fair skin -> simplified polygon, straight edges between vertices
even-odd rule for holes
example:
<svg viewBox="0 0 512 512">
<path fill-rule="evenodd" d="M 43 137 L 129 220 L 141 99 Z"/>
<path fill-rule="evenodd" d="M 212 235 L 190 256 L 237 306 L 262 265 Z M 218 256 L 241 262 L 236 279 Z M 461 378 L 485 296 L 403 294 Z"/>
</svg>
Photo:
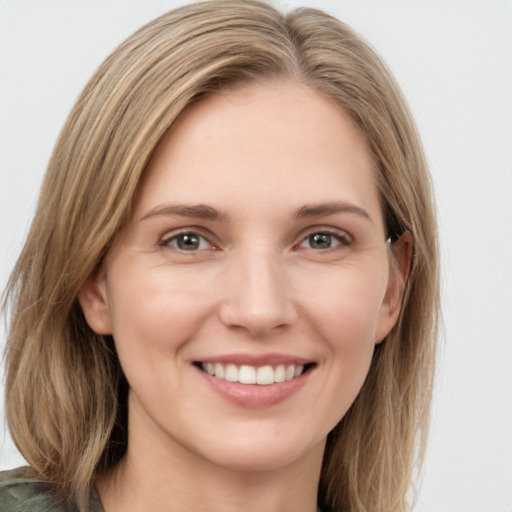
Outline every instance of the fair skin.
<svg viewBox="0 0 512 512">
<path fill-rule="evenodd" d="M 128 453 L 113 472 L 96 480 L 106 512 L 129 511 L 314 512 L 326 436 L 353 403 L 367 375 L 375 345 L 383 340 L 396 321 L 410 257 L 410 242 L 394 244 L 400 271 L 392 273 L 372 158 L 366 140 L 344 111 L 309 87 L 285 83 L 263 83 L 225 91 L 191 106 L 166 134 L 150 163 L 128 223 L 121 232 L 100 271 L 85 283 L 79 298 L 90 327 L 100 334 L 113 334 L 121 364 L 130 384 Z"/>
</svg>

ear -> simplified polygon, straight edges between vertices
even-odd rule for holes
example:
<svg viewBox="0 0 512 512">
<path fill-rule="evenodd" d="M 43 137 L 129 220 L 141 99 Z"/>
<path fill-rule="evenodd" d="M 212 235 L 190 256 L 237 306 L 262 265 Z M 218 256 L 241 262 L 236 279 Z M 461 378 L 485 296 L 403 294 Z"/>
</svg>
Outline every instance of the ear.
<svg viewBox="0 0 512 512">
<path fill-rule="evenodd" d="M 111 317 L 108 305 L 108 296 L 107 294 L 105 272 L 101 269 L 92 275 L 85 281 L 80 290 L 78 297 L 79 302 L 89 327 L 98 334 L 103 335 L 112 334 L 112 324 Z"/>
<path fill-rule="evenodd" d="M 410 232 L 406 231 L 399 239 L 393 242 L 390 249 L 392 253 L 391 258 L 395 259 L 390 264 L 390 272 L 388 285 L 380 313 L 376 335 L 376 343 L 380 343 L 389 333 L 397 321 L 401 310 L 402 300 L 409 274 L 411 266 L 413 247 L 412 237 Z"/>
</svg>

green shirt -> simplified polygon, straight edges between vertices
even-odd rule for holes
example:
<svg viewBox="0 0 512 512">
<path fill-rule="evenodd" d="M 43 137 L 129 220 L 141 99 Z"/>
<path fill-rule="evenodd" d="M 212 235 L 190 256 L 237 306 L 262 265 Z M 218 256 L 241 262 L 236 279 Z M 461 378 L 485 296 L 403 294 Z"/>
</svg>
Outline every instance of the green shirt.
<svg viewBox="0 0 512 512">
<path fill-rule="evenodd" d="M 22 467 L 13 470 L 5 471 L 0 471 L 0 512 L 70 512 L 67 508 L 58 501 L 54 497 L 49 486 L 43 482 L 37 480 L 33 472 L 27 467 Z M 90 495 L 89 508 L 89 512 L 104 512 L 100 499 L 94 487 Z"/>
<path fill-rule="evenodd" d="M 12 470 L 0 472 L 0 512 L 68 512 L 68 509 L 55 499 L 49 486 L 42 482 L 37 480 L 29 468 L 23 467 Z M 90 505 L 89 512 L 104 512 L 99 497 L 93 487 L 90 498 Z"/>
</svg>

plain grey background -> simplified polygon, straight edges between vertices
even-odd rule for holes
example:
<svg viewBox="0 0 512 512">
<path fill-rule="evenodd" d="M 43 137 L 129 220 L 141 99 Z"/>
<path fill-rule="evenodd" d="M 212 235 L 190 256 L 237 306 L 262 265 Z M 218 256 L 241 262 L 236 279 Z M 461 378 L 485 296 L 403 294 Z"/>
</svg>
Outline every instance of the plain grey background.
<svg viewBox="0 0 512 512">
<path fill-rule="evenodd" d="M 437 193 L 442 245 L 444 327 L 442 338 L 431 437 L 424 473 L 418 481 L 420 492 L 416 512 L 512 512 L 512 252 L 512 0 L 306 0 L 302 2 L 280 0 L 273 3 L 287 9 L 301 4 L 324 9 L 356 28 L 376 47 L 391 67 L 406 94 L 422 134 Z M 43 173 L 59 130 L 76 97 L 93 71 L 114 47 L 143 23 L 184 2 L 165 0 L 0 0 L 0 284 L 3 288 L 28 229 Z M 23 463 L 3 425 L 3 404 L 0 410 L 0 470 Z M 5 343 L 5 330 L 0 330 L 0 347 Z"/>
</svg>

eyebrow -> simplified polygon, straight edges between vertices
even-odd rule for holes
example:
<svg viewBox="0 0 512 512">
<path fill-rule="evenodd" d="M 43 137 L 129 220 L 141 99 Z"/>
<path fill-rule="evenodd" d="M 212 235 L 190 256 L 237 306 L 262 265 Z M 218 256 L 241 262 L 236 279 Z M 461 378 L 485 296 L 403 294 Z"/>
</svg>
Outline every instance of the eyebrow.
<svg viewBox="0 0 512 512">
<path fill-rule="evenodd" d="M 140 220 L 144 220 L 154 216 L 163 215 L 173 215 L 222 222 L 228 221 L 229 216 L 225 213 L 220 211 L 210 206 L 202 204 L 194 205 L 180 205 L 164 204 L 154 208 L 144 215 Z M 308 218 L 332 215 L 340 213 L 353 213 L 371 221 L 369 214 L 363 209 L 350 203 L 342 202 L 330 202 L 324 203 L 305 205 L 296 210 L 292 217 L 297 220 Z"/>
<path fill-rule="evenodd" d="M 140 219 L 144 220 L 157 215 L 172 215 L 216 221 L 227 221 L 228 215 L 212 207 L 203 204 L 195 205 L 172 205 L 166 204 L 158 206 L 151 210 Z"/>
<path fill-rule="evenodd" d="M 371 218 L 367 211 L 353 204 L 344 202 L 328 202 L 330 203 L 325 203 L 306 205 L 300 208 L 295 212 L 294 217 L 296 219 L 300 219 L 323 216 L 332 215 L 340 213 L 353 213 L 371 221 Z"/>
</svg>

